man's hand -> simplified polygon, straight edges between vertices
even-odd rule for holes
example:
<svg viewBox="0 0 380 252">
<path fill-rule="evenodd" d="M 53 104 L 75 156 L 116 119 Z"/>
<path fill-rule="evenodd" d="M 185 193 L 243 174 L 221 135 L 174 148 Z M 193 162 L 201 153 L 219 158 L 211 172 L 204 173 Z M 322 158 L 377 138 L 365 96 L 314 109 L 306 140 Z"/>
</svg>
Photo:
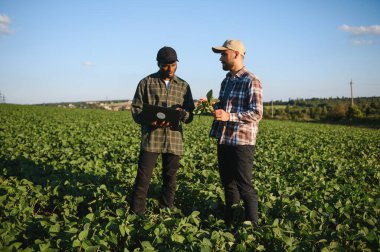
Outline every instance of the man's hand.
<svg viewBox="0 0 380 252">
<path fill-rule="evenodd" d="M 182 120 L 186 115 L 186 111 L 185 110 L 181 108 L 177 108 L 176 110 L 180 111 L 180 120 Z"/>
<path fill-rule="evenodd" d="M 158 121 L 154 121 L 153 123 L 152 121 L 152 126 L 164 128 L 170 127 L 170 123 L 165 121 L 160 122 L 160 124 Z"/>
<path fill-rule="evenodd" d="M 229 121 L 230 117 L 229 113 L 228 113 L 225 111 L 221 109 L 218 109 L 214 111 L 214 119 L 220 121 Z"/>
</svg>

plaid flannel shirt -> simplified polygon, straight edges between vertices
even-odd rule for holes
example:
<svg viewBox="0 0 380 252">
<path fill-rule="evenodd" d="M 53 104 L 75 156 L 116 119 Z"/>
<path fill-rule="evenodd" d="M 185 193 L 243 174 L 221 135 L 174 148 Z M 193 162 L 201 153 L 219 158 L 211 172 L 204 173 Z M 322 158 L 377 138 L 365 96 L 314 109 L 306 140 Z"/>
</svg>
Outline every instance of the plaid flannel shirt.
<svg viewBox="0 0 380 252">
<path fill-rule="evenodd" d="M 263 115 L 262 86 L 260 80 L 256 77 L 244 67 L 234 76 L 232 76 L 228 73 L 226 77 L 221 84 L 221 87 L 219 97 L 219 102 L 214 105 L 214 109 L 222 109 L 230 114 L 230 119 L 226 122 L 214 120 L 212 126 L 210 133 L 210 136 L 218 139 L 218 144 L 235 145 L 255 145 L 259 122 Z M 227 85 L 232 85 L 232 88 L 227 100 L 228 101 L 222 102 Z"/>
<path fill-rule="evenodd" d="M 176 129 L 170 128 L 161 128 L 149 125 L 145 125 L 141 123 L 140 114 L 144 103 L 174 108 L 182 108 L 186 110 L 186 115 L 181 121 L 185 123 L 190 123 L 193 117 L 194 103 L 191 92 L 190 87 L 186 81 L 176 76 L 172 78 L 169 88 L 167 89 L 166 85 L 160 77 L 159 71 L 146 77 L 139 82 L 132 103 L 132 115 L 135 121 L 141 125 L 141 149 L 149 152 L 162 153 L 171 153 L 177 155 L 183 155 L 183 131 L 181 123 Z"/>
</svg>

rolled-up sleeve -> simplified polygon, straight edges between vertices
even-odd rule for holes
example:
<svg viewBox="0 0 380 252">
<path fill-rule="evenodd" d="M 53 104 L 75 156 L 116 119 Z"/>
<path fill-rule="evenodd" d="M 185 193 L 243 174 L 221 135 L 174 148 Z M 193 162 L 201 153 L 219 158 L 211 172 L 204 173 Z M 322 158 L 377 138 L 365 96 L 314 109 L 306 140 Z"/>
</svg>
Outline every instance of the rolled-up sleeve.
<svg viewBox="0 0 380 252">
<path fill-rule="evenodd" d="M 260 80 L 256 78 L 254 78 L 251 82 L 249 86 L 249 90 L 248 93 L 249 99 L 248 110 L 240 112 L 234 113 L 230 113 L 230 117 L 229 121 L 236 122 L 250 123 L 251 122 L 258 122 L 262 119 L 263 115 L 263 107 L 262 90 L 262 86 Z"/>
<path fill-rule="evenodd" d="M 145 84 L 143 80 L 138 84 L 131 106 L 131 108 L 132 116 L 135 122 L 139 124 L 141 124 L 141 117 L 140 115 L 142 111 L 143 107 L 143 92 Z"/>
</svg>

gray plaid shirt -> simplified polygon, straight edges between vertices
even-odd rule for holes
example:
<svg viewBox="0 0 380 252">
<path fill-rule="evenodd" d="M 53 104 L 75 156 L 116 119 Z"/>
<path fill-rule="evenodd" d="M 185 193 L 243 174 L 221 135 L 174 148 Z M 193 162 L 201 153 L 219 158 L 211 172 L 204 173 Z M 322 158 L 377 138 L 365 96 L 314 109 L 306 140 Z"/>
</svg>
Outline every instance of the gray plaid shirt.
<svg viewBox="0 0 380 252">
<path fill-rule="evenodd" d="M 132 103 L 132 115 L 135 121 L 141 125 L 141 149 L 145 151 L 159 153 L 170 153 L 178 155 L 183 155 L 183 132 L 182 125 L 174 129 L 170 128 L 160 128 L 149 125 L 142 124 L 140 116 L 144 102 L 145 103 L 173 108 L 182 108 L 186 110 L 186 115 L 181 122 L 190 123 L 193 118 L 194 103 L 189 84 L 181 78 L 174 76 L 168 89 L 160 76 L 159 71 L 146 77 L 139 82 Z"/>
</svg>

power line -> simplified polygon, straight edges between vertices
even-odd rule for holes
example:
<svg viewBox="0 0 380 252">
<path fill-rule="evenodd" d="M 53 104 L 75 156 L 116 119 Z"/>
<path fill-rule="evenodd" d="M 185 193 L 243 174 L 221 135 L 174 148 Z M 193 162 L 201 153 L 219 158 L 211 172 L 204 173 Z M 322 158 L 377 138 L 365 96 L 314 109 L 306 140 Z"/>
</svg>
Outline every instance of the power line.
<svg viewBox="0 0 380 252">
<path fill-rule="evenodd" d="M 366 86 L 380 86 L 380 84 L 366 83 L 360 83 L 362 84 L 357 84 L 355 85 Z"/>
<path fill-rule="evenodd" d="M 356 81 L 355 84 L 355 86 L 380 86 L 380 83 L 378 82 L 372 82 L 360 81 Z"/>
</svg>

